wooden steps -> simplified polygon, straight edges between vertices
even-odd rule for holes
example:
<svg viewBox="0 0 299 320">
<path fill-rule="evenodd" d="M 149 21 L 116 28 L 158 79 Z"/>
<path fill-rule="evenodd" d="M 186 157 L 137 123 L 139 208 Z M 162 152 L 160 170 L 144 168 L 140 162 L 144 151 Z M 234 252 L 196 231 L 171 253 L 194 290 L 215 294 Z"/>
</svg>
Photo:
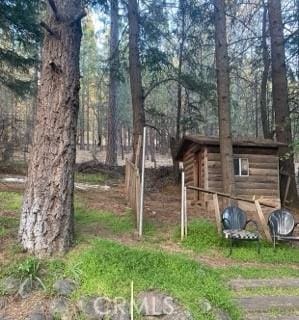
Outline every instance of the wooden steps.
<svg viewBox="0 0 299 320">
<path fill-rule="evenodd" d="M 242 315 L 244 320 L 299 320 L 299 295 L 296 295 L 298 291 L 293 290 L 299 288 L 299 278 L 280 278 L 278 279 L 234 279 L 229 282 L 230 287 L 236 294 L 235 302 L 243 310 Z M 270 294 L 268 295 L 259 294 L 260 290 L 265 288 L 268 293 L 270 289 Z M 275 296 L 275 290 L 278 290 Z M 271 289 L 273 289 L 273 293 L 272 295 Z M 254 292 L 254 296 L 250 294 Z"/>
</svg>

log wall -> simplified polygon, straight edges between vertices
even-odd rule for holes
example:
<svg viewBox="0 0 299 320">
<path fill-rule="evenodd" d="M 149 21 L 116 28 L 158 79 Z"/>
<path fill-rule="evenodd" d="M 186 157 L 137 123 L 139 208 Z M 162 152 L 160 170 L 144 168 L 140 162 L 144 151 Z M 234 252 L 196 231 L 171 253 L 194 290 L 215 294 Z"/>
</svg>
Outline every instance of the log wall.
<svg viewBox="0 0 299 320">
<path fill-rule="evenodd" d="M 236 157 L 247 158 L 249 162 L 249 176 L 235 176 L 236 190 L 237 195 L 242 196 L 250 196 L 274 198 L 275 199 L 279 198 L 279 160 L 277 155 L 273 154 L 261 155 L 263 154 L 245 153 L 238 154 L 235 154 Z M 221 170 L 220 153 L 208 153 L 208 189 L 221 192 L 222 190 L 222 181 Z"/>
<path fill-rule="evenodd" d="M 189 148 L 185 153 L 183 158 L 185 175 L 185 181 L 186 185 L 193 186 L 203 186 L 202 184 L 205 178 L 204 159 L 204 150 L 200 148 L 197 144 L 192 144 Z M 188 200 L 198 200 L 199 196 L 198 192 L 194 191 L 188 193 Z"/>
</svg>

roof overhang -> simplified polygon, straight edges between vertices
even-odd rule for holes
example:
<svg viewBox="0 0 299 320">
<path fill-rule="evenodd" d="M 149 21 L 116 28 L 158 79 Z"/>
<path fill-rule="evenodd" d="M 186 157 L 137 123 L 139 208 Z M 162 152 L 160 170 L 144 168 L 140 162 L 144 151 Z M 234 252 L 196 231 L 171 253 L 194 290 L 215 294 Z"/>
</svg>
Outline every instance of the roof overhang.
<svg viewBox="0 0 299 320">
<path fill-rule="evenodd" d="M 183 137 L 178 147 L 177 152 L 176 159 L 181 161 L 185 152 L 191 144 L 196 144 L 200 147 L 201 146 L 219 146 L 219 137 L 199 136 L 188 135 Z M 233 147 L 251 147 L 269 149 L 278 149 L 281 147 L 286 147 L 286 144 L 277 142 L 269 139 L 256 139 L 255 141 L 247 139 L 233 139 Z"/>
</svg>

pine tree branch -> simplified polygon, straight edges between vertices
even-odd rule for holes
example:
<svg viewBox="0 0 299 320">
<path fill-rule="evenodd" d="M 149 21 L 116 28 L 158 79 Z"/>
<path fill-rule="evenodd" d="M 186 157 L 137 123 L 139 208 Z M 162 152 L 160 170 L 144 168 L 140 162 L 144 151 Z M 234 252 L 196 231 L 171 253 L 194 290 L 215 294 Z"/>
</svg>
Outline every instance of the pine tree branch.
<svg viewBox="0 0 299 320">
<path fill-rule="evenodd" d="M 173 77 L 168 77 L 170 78 L 163 79 L 153 84 L 147 91 L 144 95 L 143 97 L 144 101 L 156 87 L 160 86 L 160 85 L 170 81 L 174 81 L 179 82 L 177 78 Z"/>
<path fill-rule="evenodd" d="M 59 16 L 58 12 L 57 7 L 54 0 L 48 0 L 48 2 L 52 10 L 56 20 L 59 21 Z"/>
<path fill-rule="evenodd" d="M 161 132 L 157 127 L 147 123 L 144 125 L 149 128 L 153 129 L 161 136 L 162 135 Z"/>
</svg>

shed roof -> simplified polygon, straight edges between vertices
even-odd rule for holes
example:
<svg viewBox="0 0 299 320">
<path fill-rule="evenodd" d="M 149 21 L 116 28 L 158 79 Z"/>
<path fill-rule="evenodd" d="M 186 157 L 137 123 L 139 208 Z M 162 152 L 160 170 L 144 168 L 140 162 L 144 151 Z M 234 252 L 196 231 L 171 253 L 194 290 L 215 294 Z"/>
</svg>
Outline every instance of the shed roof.
<svg viewBox="0 0 299 320">
<path fill-rule="evenodd" d="M 184 153 L 192 143 L 204 146 L 219 146 L 219 137 L 211 136 L 203 136 L 187 135 L 189 136 L 184 136 L 179 145 L 176 158 L 179 160 L 181 159 Z M 277 142 L 270 139 L 257 139 L 253 140 L 247 139 L 233 139 L 233 146 L 242 147 L 252 147 L 268 149 L 278 149 L 279 147 L 286 146 L 286 144 Z"/>
</svg>

